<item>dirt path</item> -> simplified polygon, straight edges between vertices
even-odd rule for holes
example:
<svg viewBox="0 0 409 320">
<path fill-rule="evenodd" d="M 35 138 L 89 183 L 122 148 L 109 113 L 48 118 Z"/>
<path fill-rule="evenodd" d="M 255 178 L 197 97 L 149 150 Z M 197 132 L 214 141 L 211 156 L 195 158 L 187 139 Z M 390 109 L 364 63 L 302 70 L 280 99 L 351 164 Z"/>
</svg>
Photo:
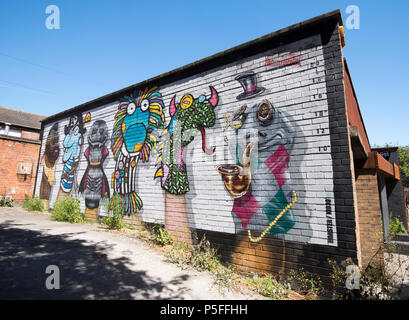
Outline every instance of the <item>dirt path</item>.
<svg viewBox="0 0 409 320">
<path fill-rule="evenodd" d="M 20 208 L 0 208 L 0 268 L 2 272 L 0 282 L 0 299 L 222 299 L 227 300 L 263 299 L 262 297 L 249 291 L 229 291 L 222 293 L 213 284 L 211 275 L 205 272 L 198 272 L 190 270 L 181 270 L 176 266 L 163 261 L 163 256 L 142 241 L 122 234 L 105 231 L 97 225 L 83 224 L 73 224 L 51 221 L 49 214 L 33 213 Z M 60 289 L 46 289 L 46 279 L 55 272 L 45 274 L 48 265 L 57 265 L 60 271 Z"/>
</svg>

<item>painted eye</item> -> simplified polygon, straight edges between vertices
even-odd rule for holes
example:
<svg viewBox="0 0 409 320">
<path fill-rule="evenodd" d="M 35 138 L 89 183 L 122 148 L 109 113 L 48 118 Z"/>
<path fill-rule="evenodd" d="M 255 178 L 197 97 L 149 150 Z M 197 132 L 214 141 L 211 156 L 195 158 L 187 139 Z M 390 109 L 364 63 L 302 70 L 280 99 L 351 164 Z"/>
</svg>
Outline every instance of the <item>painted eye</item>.
<svg viewBox="0 0 409 320">
<path fill-rule="evenodd" d="M 145 99 L 144 99 L 141 104 L 141 110 L 144 111 L 148 110 L 150 104 L 149 100 Z"/>
<path fill-rule="evenodd" d="M 194 99 L 192 95 L 190 94 L 186 94 L 188 95 L 184 95 L 180 101 L 180 106 L 183 108 L 181 109 L 186 109 L 192 106 Z"/>
<path fill-rule="evenodd" d="M 136 110 L 136 106 L 133 102 L 131 103 L 127 106 L 127 111 L 128 115 L 132 115 L 135 111 Z"/>
</svg>

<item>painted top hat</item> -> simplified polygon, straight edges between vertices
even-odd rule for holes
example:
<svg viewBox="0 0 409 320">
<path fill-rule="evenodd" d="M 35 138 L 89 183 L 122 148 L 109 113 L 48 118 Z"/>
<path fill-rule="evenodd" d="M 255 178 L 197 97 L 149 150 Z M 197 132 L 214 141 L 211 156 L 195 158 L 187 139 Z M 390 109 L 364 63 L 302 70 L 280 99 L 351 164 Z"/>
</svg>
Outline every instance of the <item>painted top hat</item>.
<svg viewBox="0 0 409 320">
<path fill-rule="evenodd" d="M 262 87 L 257 87 L 256 76 L 253 71 L 249 71 L 241 74 L 236 77 L 235 80 L 239 81 L 242 86 L 244 90 L 244 92 L 235 97 L 239 100 L 247 99 L 260 94 L 266 89 Z"/>
</svg>

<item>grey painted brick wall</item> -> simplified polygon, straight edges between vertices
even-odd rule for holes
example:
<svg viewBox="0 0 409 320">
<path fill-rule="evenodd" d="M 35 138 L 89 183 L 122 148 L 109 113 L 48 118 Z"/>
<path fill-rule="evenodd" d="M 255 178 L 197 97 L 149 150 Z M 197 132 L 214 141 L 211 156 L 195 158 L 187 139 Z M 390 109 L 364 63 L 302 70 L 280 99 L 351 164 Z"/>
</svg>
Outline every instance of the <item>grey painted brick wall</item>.
<svg viewBox="0 0 409 320">
<path fill-rule="evenodd" d="M 190 188 L 186 198 L 189 214 L 189 227 L 211 234 L 224 234 L 227 242 L 248 229 L 255 235 L 266 229 L 271 220 L 262 207 L 271 201 L 275 205 L 274 199 L 280 189 L 290 203 L 292 191 L 296 192 L 299 200 L 291 210 L 294 224 L 286 230 L 267 236 L 286 241 L 288 248 L 287 263 L 314 268 L 324 274 L 329 272 L 327 257 L 341 258 L 350 257 L 356 258 L 356 244 L 353 195 L 344 94 L 342 55 L 338 27 L 335 22 L 328 30 L 319 30 L 281 46 L 273 46 L 264 52 L 158 87 L 164 103 L 165 127 L 170 121 L 169 106 L 174 94 L 177 102 L 187 93 L 196 98 L 203 94 L 207 99 L 211 96 L 210 85 L 216 89 L 219 99 L 215 109 L 216 121 L 214 126 L 206 129 L 208 146 L 215 146 L 215 153 L 211 155 L 203 153 L 200 133 L 188 147 L 185 159 Z M 224 187 L 220 174 L 216 169 L 217 165 L 239 162 L 234 151 L 238 144 L 242 151 L 248 142 L 243 136 L 235 143 L 235 138 L 243 132 L 263 129 L 255 118 L 257 105 L 265 99 L 271 103 L 278 118 L 271 130 L 267 131 L 272 140 L 281 129 L 280 142 L 251 159 L 261 159 L 259 167 L 252 172 L 251 193 L 259 207 L 245 227 L 233 210 L 237 202 Z M 164 211 L 165 191 L 161 188 L 160 181 L 152 179 L 158 167 L 154 164 L 161 152 L 153 152 L 148 163 L 137 163 L 137 193 L 143 201 L 143 208 L 137 213 L 144 222 L 164 222 Z M 86 123 L 85 143 L 82 147 L 77 177 L 79 183 L 88 165 L 83 153 L 88 145 L 87 138 L 94 120 L 102 120 L 106 122 L 111 136 L 119 100 L 88 110 L 92 120 Z M 288 167 L 284 170 L 285 182 L 281 186 L 275 176 L 265 164 L 264 160 L 278 151 L 281 144 L 289 155 Z M 266 90 L 243 101 L 236 98 L 245 91 L 235 77 L 249 71 L 254 72 L 258 86 Z M 238 131 L 226 127 L 225 116 L 235 111 L 243 104 L 247 105 L 247 119 Z M 62 155 L 64 150 L 62 146 L 55 170 L 55 178 L 49 200 L 51 206 L 55 203 L 60 185 L 60 178 L 63 168 Z M 105 145 L 110 152 L 103 165 L 112 195 L 112 174 L 116 167 L 109 140 Z M 278 61 L 287 57 L 291 53 L 300 59 L 300 63 L 281 67 L 266 64 L 266 59 Z M 59 140 L 61 145 L 65 135 L 63 130 L 69 121 L 69 117 L 59 120 Z M 46 138 L 53 123 L 47 123 L 43 128 L 41 156 L 44 152 Z M 39 195 L 43 166 L 39 166 L 35 194 Z M 102 201 L 99 207 L 99 215 L 105 215 Z M 85 210 L 84 198 L 80 194 L 81 208 Z M 160 143 L 159 130 L 156 134 Z"/>
</svg>

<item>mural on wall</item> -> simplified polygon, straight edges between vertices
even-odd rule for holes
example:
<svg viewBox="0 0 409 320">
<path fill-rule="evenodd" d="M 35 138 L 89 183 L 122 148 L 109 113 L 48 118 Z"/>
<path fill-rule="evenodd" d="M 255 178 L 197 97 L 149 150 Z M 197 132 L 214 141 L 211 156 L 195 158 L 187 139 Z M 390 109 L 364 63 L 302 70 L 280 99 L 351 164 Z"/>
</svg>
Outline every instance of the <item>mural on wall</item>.
<svg viewBox="0 0 409 320">
<path fill-rule="evenodd" d="M 317 82 L 316 77 L 325 80 L 325 73 L 318 49 L 300 51 L 298 45 L 295 51 L 300 53 L 303 69 L 294 64 L 273 68 L 271 64 L 264 65 L 266 55 L 273 57 L 279 49 L 270 50 L 258 55 L 249 63 L 237 62 L 237 69 L 247 65 L 254 71 L 235 72 L 236 65 L 223 66 L 173 83 L 165 84 L 159 89 L 150 87 L 130 92 L 119 100 L 82 112 L 82 118 L 87 130 L 82 141 L 80 131 L 81 114 L 70 113 L 65 119 L 59 121 L 61 141 L 64 145 L 63 164 L 56 159 L 56 180 L 64 172 L 61 182 L 67 193 L 75 196 L 75 169 L 78 175 L 78 187 L 86 212 L 104 213 L 101 207 L 104 196 L 110 197 L 111 209 L 114 205 L 113 195 L 118 195 L 125 215 L 138 213 L 137 217 L 146 222 L 164 221 L 169 231 L 173 231 L 171 222 L 175 220 L 175 228 L 184 227 L 232 234 L 247 233 L 251 241 L 259 241 L 268 234 L 287 241 L 337 246 L 337 237 L 331 145 L 327 102 L 325 98 L 325 83 Z M 53 184 L 48 166 L 37 179 L 36 193 L 50 198 L 50 203 L 58 198 L 59 181 L 49 190 L 45 190 L 44 180 Z M 319 35 L 314 41 L 308 40 L 306 45 L 320 45 Z M 97 114 L 103 116 L 99 122 L 90 119 Z M 165 104 L 169 111 L 166 125 L 164 112 Z M 323 99 L 315 97 L 317 89 L 322 93 Z M 61 133 L 68 122 L 66 136 Z M 43 143 L 46 144 L 47 135 L 43 135 Z M 315 85 L 313 91 L 307 83 Z M 305 80 L 304 86 L 297 85 Z"/>
<path fill-rule="evenodd" d="M 259 241 L 268 233 L 272 235 L 287 232 L 294 226 L 295 220 L 291 208 L 298 200 L 296 192 L 291 188 L 287 171 L 296 131 L 280 110 L 274 108 L 269 100 L 265 99 L 249 108 L 240 108 L 235 120 L 240 119 L 241 124 L 236 127 L 236 142 L 229 143 L 231 151 L 236 159 L 236 164 L 222 164 L 217 167 L 225 187 L 234 200 L 232 212 L 240 221 L 242 228 L 248 231 L 250 241 L 255 242 Z M 259 237 L 253 239 L 249 226 L 250 222 L 257 213 L 263 213 L 268 220 L 268 224 Z M 247 142 L 249 134 L 245 132 L 255 126 L 257 127 L 257 142 Z M 239 130 L 244 130 L 244 136 L 239 140 Z M 251 156 L 254 149 L 255 156 Z"/>
<path fill-rule="evenodd" d="M 58 158 L 60 151 L 59 144 L 58 123 L 55 123 L 51 128 L 49 132 L 45 143 L 45 147 L 43 155 L 41 159 L 41 163 L 43 167 L 43 171 L 41 180 L 40 191 L 40 199 L 49 200 L 52 186 L 55 180 L 55 173 L 56 161 Z"/>
<path fill-rule="evenodd" d="M 86 131 L 81 113 L 76 113 L 70 116 L 69 123 L 64 128 L 65 137 L 63 143 L 64 152 L 62 160 L 64 165 L 61 177 L 60 188 L 57 199 L 60 199 L 70 194 L 76 198 L 78 195 L 77 169 L 79 163 L 81 148 L 84 142 L 84 135 Z"/>
<path fill-rule="evenodd" d="M 112 174 L 112 185 L 114 192 L 120 195 L 125 214 L 130 215 L 135 213 L 143 207 L 142 199 L 137 195 L 137 167 L 138 161 L 147 162 L 150 157 L 152 148 L 156 145 L 157 139 L 153 133 L 156 129 L 163 128 L 164 118 L 163 110 L 164 106 L 161 94 L 157 91 L 157 87 L 143 90 L 135 91 L 131 94 L 121 99 L 115 119 L 111 141 L 111 148 L 116 162 L 114 171 Z M 113 204 L 111 200 L 111 208 Z"/>
<path fill-rule="evenodd" d="M 178 104 L 175 103 L 176 95 L 172 98 L 169 108 L 171 119 L 169 124 L 164 131 L 162 135 L 166 135 L 165 141 L 161 147 L 163 150 L 162 155 L 158 158 L 161 163 L 161 167 L 156 171 L 155 178 L 161 177 L 161 185 L 163 189 L 172 194 L 179 195 L 186 194 L 189 190 L 189 184 L 184 157 L 186 146 L 193 141 L 195 133 L 199 130 L 202 137 L 202 148 L 205 153 L 210 154 L 214 152 L 215 148 L 208 149 L 206 145 L 206 135 L 205 128 L 212 127 L 215 123 L 216 117 L 214 109 L 218 103 L 219 99 L 218 94 L 214 87 L 210 86 L 211 95 L 209 99 L 202 95 L 195 99 L 190 93 L 183 96 Z"/>
<path fill-rule="evenodd" d="M 88 163 L 87 167 L 79 186 L 79 192 L 83 194 L 85 199 L 86 213 L 91 214 L 96 218 L 100 201 L 103 197 L 110 198 L 109 184 L 103 168 L 103 164 L 109 152 L 105 144 L 108 139 L 108 128 L 106 122 L 103 120 L 96 120 L 93 124 L 88 134 L 88 146 L 84 153 L 84 155 Z"/>
</svg>

